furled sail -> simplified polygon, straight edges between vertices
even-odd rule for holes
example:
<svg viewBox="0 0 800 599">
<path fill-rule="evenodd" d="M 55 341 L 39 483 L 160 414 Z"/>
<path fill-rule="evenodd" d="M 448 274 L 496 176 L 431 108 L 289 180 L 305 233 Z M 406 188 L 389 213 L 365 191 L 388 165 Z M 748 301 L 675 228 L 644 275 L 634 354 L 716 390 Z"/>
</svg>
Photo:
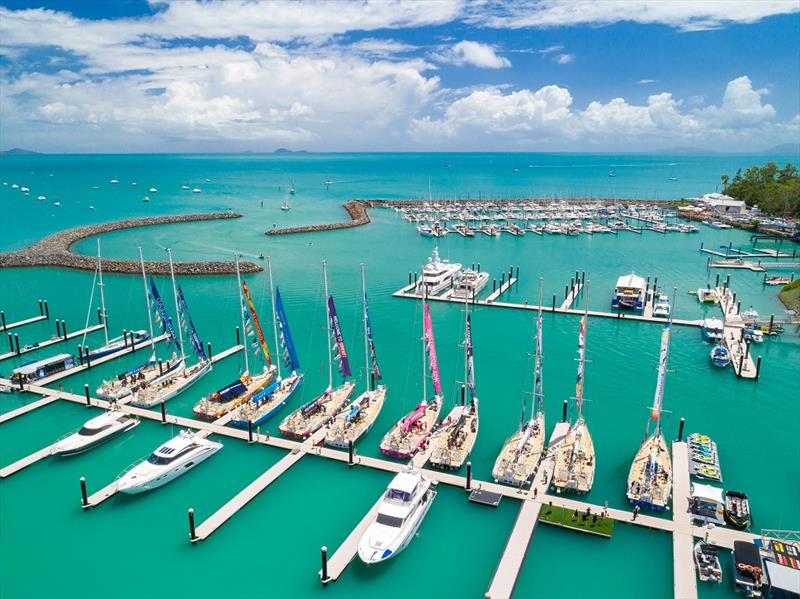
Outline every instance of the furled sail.
<svg viewBox="0 0 800 599">
<path fill-rule="evenodd" d="M 477 399 L 476 392 L 474 366 L 471 324 L 471 319 L 468 313 L 466 318 L 465 339 L 465 347 L 467 362 L 467 382 L 470 392 L 471 399 Z"/>
<path fill-rule="evenodd" d="M 248 329 L 245 334 L 249 336 L 250 334 L 250 330 L 249 316 L 252 316 L 252 326 L 255 330 L 256 335 L 267 364 L 271 365 L 272 363 L 269 350 L 254 306 L 250 292 L 245 281 L 243 281 L 242 284 L 243 293 L 245 297 L 249 311 L 248 318 L 245 319 L 245 325 Z M 257 346 L 253 349 L 257 350 Z"/>
<path fill-rule="evenodd" d="M 175 344 L 177 352 L 181 352 L 181 346 L 171 320 L 167 312 L 162 299 L 159 293 L 152 277 L 150 279 L 150 295 L 152 302 L 152 306 L 155 318 L 157 324 L 160 324 L 169 335 L 168 343 L 172 342 Z"/>
<path fill-rule="evenodd" d="M 585 346 L 586 324 L 586 318 L 585 316 L 581 318 L 579 330 L 578 351 L 579 361 L 576 382 L 576 398 L 578 402 L 579 412 L 583 399 L 584 374 L 585 366 Z"/>
<path fill-rule="evenodd" d="M 328 308 L 330 317 L 331 333 L 333 340 L 334 359 L 338 362 L 338 370 L 344 378 L 349 377 L 351 374 L 348 357 L 342 334 L 338 316 L 336 312 L 333 296 L 328 296 Z"/>
<path fill-rule="evenodd" d="M 382 379 L 382 375 L 379 366 L 373 338 L 371 325 L 369 315 L 366 292 L 364 295 L 364 312 L 366 332 L 368 343 L 371 359 L 371 370 L 376 380 Z"/>
<path fill-rule="evenodd" d="M 661 338 L 661 343 L 657 381 L 654 400 L 654 404 L 651 410 L 651 419 L 657 422 L 657 426 L 660 426 L 660 420 L 663 404 L 663 395 L 667 369 L 671 330 L 671 326 L 668 321 L 664 327 Z"/>
<path fill-rule="evenodd" d="M 279 338 L 282 348 L 282 356 L 284 365 L 290 370 L 295 371 L 299 369 L 300 365 L 290 331 L 289 326 L 280 293 L 279 288 L 276 288 L 276 300 L 275 309 L 277 314 L 279 327 Z"/>
<path fill-rule="evenodd" d="M 178 297 L 181 323 L 190 340 L 191 344 L 198 359 L 205 362 L 208 359 L 204 350 L 202 342 L 191 319 L 186 301 L 180 286 L 178 286 Z"/>
<path fill-rule="evenodd" d="M 424 317 L 424 333 L 429 361 L 430 372 L 435 394 L 437 395 L 441 394 L 441 383 L 435 346 L 435 342 L 429 306 L 426 303 Z"/>
</svg>

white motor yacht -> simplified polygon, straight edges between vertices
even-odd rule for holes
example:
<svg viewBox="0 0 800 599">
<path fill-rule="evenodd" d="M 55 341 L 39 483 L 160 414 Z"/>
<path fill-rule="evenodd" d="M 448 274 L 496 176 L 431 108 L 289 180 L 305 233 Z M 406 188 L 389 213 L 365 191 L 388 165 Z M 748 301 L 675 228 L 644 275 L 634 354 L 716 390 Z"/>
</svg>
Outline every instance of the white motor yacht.
<svg viewBox="0 0 800 599">
<path fill-rule="evenodd" d="M 410 543 L 436 496 L 435 483 L 425 477 L 417 470 L 409 468 L 395 476 L 389 485 L 380 503 L 376 518 L 369 526 L 359 541 L 358 552 L 360 559 L 367 564 L 382 562 L 399 553 Z"/>
<path fill-rule="evenodd" d="M 488 284 L 489 272 L 481 272 L 469 269 L 465 269 L 454 286 L 451 297 L 463 299 L 472 299 Z"/>
<path fill-rule="evenodd" d="M 654 304 L 652 313 L 654 317 L 663 317 L 668 318 L 671 313 L 671 305 L 667 296 L 663 294 L 659 294 Z"/>
<path fill-rule="evenodd" d="M 435 295 L 448 288 L 457 280 L 462 267 L 461 263 L 451 263 L 447 260 L 441 260 L 439 255 L 438 246 L 433 249 L 433 255 L 429 259 L 422 272 L 422 277 L 416 288 L 416 294 L 421 295 L 424 288 L 426 296 Z"/>
<path fill-rule="evenodd" d="M 181 431 L 179 435 L 171 439 L 157 448 L 148 458 L 121 475 L 117 482 L 117 490 L 124 493 L 133 494 L 144 492 L 157 488 L 180 476 L 211 456 L 223 447 L 221 443 L 210 441 L 199 433 L 194 433 L 190 431 Z"/>
<path fill-rule="evenodd" d="M 58 441 L 53 447 L 52 454 L 66 456 L 75 455 L 89 450 L 139 425 L 139 420 L 135 417 L 116 409 L 112 409 L 87 421 L 78 431 Z"/>
</svg>

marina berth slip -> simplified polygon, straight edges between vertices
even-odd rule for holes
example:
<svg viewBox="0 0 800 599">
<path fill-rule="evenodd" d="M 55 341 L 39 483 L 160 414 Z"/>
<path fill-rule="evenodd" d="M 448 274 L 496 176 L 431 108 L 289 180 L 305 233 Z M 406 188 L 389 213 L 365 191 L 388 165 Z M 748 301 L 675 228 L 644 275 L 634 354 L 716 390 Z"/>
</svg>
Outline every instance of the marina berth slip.
<svg viewBox="0 0 800 599">
<path fill-rule="evenodd" d="M 614 290 L 610 307 L 614 310 L 629 310 L 637 312 L 643 311 L 646 298 L 645 295 L 646 283 L 644 278 L 631 273 L 632 274 L 619 277 Z"/>
<path fill-rule="evenodd" d="M 52 455 L 69 456 L 79 454 L 94 448 L 137 426 L 140 422 L 138 418 L 120 410 L 117 406 L 112 404 L 109 410 L 100 415 L 90 419 L 77 431 L 57 441 L 52 448 Z"/>
<path fill-rule="evenodd" d="M 586 421 L 583 416 L 583 404 L 584 398 L 586 333 L 588 316 L 588 296 L 589 280 L 585 283 L 587 292 L 585 300 L 587 306 L 580 322 L 578 342 L 578 368 L 576 380 L 576 392 L 575 399 L 577 416 L 561 445 L 557 448 L 552 482 L 552 486 L 557 493 L 567 492 L 581 494 L 587 494 L 591 489 L 593 484 L 596 465 L 595 460 L 595 451 L 591 435 Z"/>
<path fill-rule="evenodd" d="M 397 423 L 383 438 L 380 445 L 380 450 L 383 454 L 396 459 L 408 460 L 426 445 L 436 425 L 442 407 L 443 399 L 433 328 L 429 305 L 424 301 L 427 295 L 423 294 L 423 303 L 422 368 L 422 400 L 413 411 L 401 418 Z M 427 388 L 428 370 L 434 393 L 432 400 L 427 402 Z"/>
<path fill-rule="evenodd" d="M 433 441 L 432 451 L 429 460 L 431 466 L 440 469 L 457 470 L 461 468 L 469 456 L 476 441 L 479 427 L 478 404 L 475 381 L 474 363 L 471 322 L 468 304 L 465 304 L 465 338 L 464 342 L 465 356 L 464 382 L 462 386 L 462 393 L 461 404 L 454 407 L 445 419 L 437 436 Z M 467 393 L 470 399 L 467 404 Z"/>
<path fill-rule="evenodd" d="M 358 543 L 358 555 L 363 563 L 372 564 L 385 561 L 395 556 L 409 545 L 429 510 L 436 495 L 436 482 L 429 479 L 416 470 L 408 467 L 393 478 L 383 496 L 374 520 L 365 531 Z"/>
<path fill-rule="evenodd" d="M 355 384 L 352 380 L 348 380 L 351 375 L 348 356 L 334 302 L 333 296 L 328 294 L 327 270 L 326 261 L 323 260 L 323 276 L 326 307 L 326 333 L 328 368 L 328 385 L 323 393 L 301 407 L 284 419 L 279 428 L 283 435 L 298 439 L 305 439 L 330 422 L 339 412 L 354 390 Z M 338 371 L 342 377 L 342 383 L 334 389 L 333 382 L 333 360 L 337 361 Z"/>
<path fill-rule="evenodd" d="M 714 318 L 707 318 L 702 321 L 701 331 L 701 335 L 704 341 L 710 343 L 719 343 L 724 338 L 724 324 L 722 320 Z"/>
<path fill-rule="evenodd" d="M 156 383 L 132 390 L 130 404 L 139 407 L 150 408 L 162 402 L 168 401 L 195 383 L 212 370 L 212 360 L 207 356 L 194 324 L 191 319 L 186 301 L 181 289 L 176 283 L 173 269 L 171 275 L 176 314 L 178 319 L 177 333 L 151 278 L 151 291 L 156 310 L 156 318 L 166 329 L 169 335 L 168 341 L 175 343 L 181 357 L 180 365 L 165 376 L 160 377 Z M 197 359 L 195 364 L 187 367 L 183 335 L 185 329 L 191 348 Z M 167 248 L 171 268 L 173 263 L 171 250 Z"/>
<path fill-rule="evenodd" d="M 542 303 L 543 279 L 540 278 L 539 291 L 539 308 L 536 323 L 536 341 L 534 361 L 534 378 L 531 399 L 531 418 L 526 422 L 526 396 L 522 396 L 522 409 L 519 429 L 506 440 L 495 462 L 491 475 L 495 481 L 519 487 L 529 484 L 534 478 L 543 453 L 545 429 L 545 417 L 543 387 L 542 356 L 543 341 L 542 332 Z"/>
<path fill-rule="evenodd" d="M 325 437 L 325 443 L 333 447 L 346 448 L 357 440 L 371 429 L 383 406 L 387 390 L 386 385 L 380 384 L 376 385 L 374 381 L 380 381 L 382 377 L 377 358 L 369 317 L 365 278 L 365 267 L 362 262 L 361 267 L 362 293 L 362 308 L 364 339 L 364 354 L 365 364 L 364 369 L 365 391 L 343 409 L 332 421 Z"/>
<path fill-rule="evenodd" d="M 244 335 L 243 353 L 245 365 L 244 373 L 233 382 L 203 398 L 195 405 L 193 412 L 197 417 L 207 420 L 216 420 L 248 401 L 275 380 L 276 368 L 271 359 L 269 350 L 247 284 L 241 280 L 239 269 L 239 257 L 237 253 L 235 260 L 237 271 L 237 288 L 239 292 L 239 309 L 241 317 L 241 329 Z M 254 353 L 254 358 L 260 367 L 260 372 L 251 375 L 248 355 L 251 348 Z M 255 337 L 251 342 L 250 337 Z"/>
<path fill-rule="evenodd" d="M 209 441 L 204 433 L 185 430 L 160 446 L 145 460 L 133 466 L 119 477 L 116 482 L 117 491 L 129 494 L 136 494 L 152 490 L 166 484 L 184 474 L 210 457 L 224 446 L 220 442 Z"/>
<path fill-rule="evenodd" d="M 672 492 L 672 465 L 669 451 L 662 432 L 661 419 L 663 408 L 663 398 L 669 353 L 671 332 L 671 320 L 665 325 L 662 335 L 657 380 L 654 401 L 648 422 L 644 440 L 636 454 L 630 469 L 627 485 L 627 498 L 632 505 L 656 511 L 668 510 Z M 650 433 L 650 425 L 654 424 L 654 431 Z"/>
<path fill-rule="evenodd" d="M 451 263 L 447 260 L 440 260 L 439 247 L 435 245 L 432 255 L 422 270 L 421 277 L 417 285 L 415 293 L 418 295 L 433 296 L 453 286 L 459 278 L 462 267 L 461 263 Z"/>
</svg>

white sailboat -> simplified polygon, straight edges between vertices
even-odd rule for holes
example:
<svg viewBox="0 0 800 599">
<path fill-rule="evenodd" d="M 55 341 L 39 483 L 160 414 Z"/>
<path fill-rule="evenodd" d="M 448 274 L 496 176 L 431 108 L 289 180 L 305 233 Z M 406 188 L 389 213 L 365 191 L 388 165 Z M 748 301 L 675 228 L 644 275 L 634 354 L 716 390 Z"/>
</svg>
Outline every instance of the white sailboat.
<svg viewBox="0 0 800 599">
<path fill-rule="evenodd" d="M 522 414 L 519 430 L 507 439 L 495 463 L 492 474 L 495 481 L 521 487 L 531 482 L 535 476 L 543 452 L 545 431 L 545 415 L 543 401 L 542 357 L 542 299 L 543 281 L 540 277 L 539 298 L 539 308 L 537 320 L 536 351 L 534 361 L 534 384 L 532 396 L 531 419 L 525 422 L 525 396 L 522 402 Z"/>
<path fill-rule="evenodd" d="M 577 418 L 570 428 L 564 440 L 557 450 L 555 467 L 552 485 L 558 493 L 567 492 L 582 494 L 588 493 L 592 488 L 595 471 L 595 452 L 588 426 L 583 416 L 585 357 L 586 334 L 588 313 L 588 298 L 589 280 L 586 284 L 585 311 L 580 323 L 578 346 L 578 366 L 575 397 L 577 413 Z"/>
<path fill-rule="evenodd" d="M 627 497 L 631 504 L 657 511 L 662 511 L 668 508 L 672 492 L 672 465 L 669 451 L 662 432 L 661 419 L 663 408 L 663 397 L 668 361 L 672 319 L 665 324 L 662 334 L 657 381 L 653 405 L 651 409 L 644 441 L 641 445 L 632 463 L 628 479 Z M 655 430 L 650 435 L 650 427 L 654 421 Z"/>
<path fill-rule="evenodd" d="M 381 384 L 375 385 L 375 381 L 382 378 L 378 363 L 373 340 L 368 311 L 364 263 L 361 267 L 364 340 L 365 376 L 365 391 L 343 409 L 336 417 L 331 424 L 325 438 L 325 443 L 334 447 L 347 448 L 350 442 L 354 443 L 371 429 L 381 410 L 385 399 L 387 387 Z"/>
<path fill-rule="evenodd" d="M 461 404 L 454 406 L 444 421 L 442 431 L 434 441 L 433 450 L 429 459 L 431 466 L 442 469 L 455 470 L 460 469 L 469 457 L 476 440 L 479 426 L 478 409 L 478 400 L 476 392 L 471 324 L 469 309 L 469 304 L 465 304 L 465 334 L 464 347 L 465 351 L 464 382 L 462 386 L 462 397 Z M 469 394 L 469 404 L 466 401 L 467 390 Z"/>
<path fill-rule="evenodd" d="M 324 289 L 326 301 L 326 317 L 328 368 L 328 385 L 325 391 L 313 400 L 302 406 L 283 420 L 279 428 L 280 432 L 289 437 L 300 439 L 307 438 L 329 422 L 338 412 L 353 392 L 355 385 L 352 380 L 348 380 L 350 373 L 349 360 L 344 343 L 334 302 L 333 296 L 328 294 L 327 271 L 326 261 L 323 260 L 323 269 Z M 343 382 L 339 387 L 333 388 L 333 363 L 334 353 L 339 365 L 339 371 L 343 377 Z"/>
<path fill-rule="evenodd" d="M 176 284 L 171 249 L 167 248 L 168 253 L 175 308 L 178 319 L 177 336 L 177 341 L 181 355 L 181 367 L 177 369 L 168 377 L 162 380 L 156 385 L 150 385 L 142 389 L 135 390 L 132 395 L 131 405 L 148 408 L 152 407 L 163 401 L 169 400 L 195 383 L 212 370 L 212 360 L 207 356 L 190 316 L 186 302 L 181 289 Z M 183 340 L 183 330 L 185 326 L 192 348 L 198 360 L 193 366 L 186 366 L 185 346 Z M 174 328 L 163 306 L 163 302 L 159 302 L 158 306 L 164 324 L 174 339 L 175 337 Z"/>
</svg>

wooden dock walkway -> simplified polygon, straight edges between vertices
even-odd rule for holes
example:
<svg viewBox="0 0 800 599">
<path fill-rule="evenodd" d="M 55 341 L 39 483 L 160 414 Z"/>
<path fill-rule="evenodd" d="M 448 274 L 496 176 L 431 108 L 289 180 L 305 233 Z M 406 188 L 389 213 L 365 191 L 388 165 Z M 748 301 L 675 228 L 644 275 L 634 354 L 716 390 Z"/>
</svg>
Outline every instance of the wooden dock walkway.
<svg viewBox="0 0 800 599">
<path fill-rule="evenodd" d="M 744 322 L 738 311 L 738 306 L 734 302 L 734 295 L 729 288 L 717 288 L 720 298 L 719 305 L 723 313 L 724 323 L 723 340 L 730 353 L 731 365 L 737 378 L 755 380 L 758 376 L 757 368 L 750 352 L 750 344 L 743 339 Z"/>
<path fill-rule="evenodd" d="M 94 368 L 108 362 L 116 359 L 124 355 L 128 355 L 141 349 L 150 347 L 150 340 L 139 343 L 132 347 L 129 347 L 119 351 L 97 359 L 91 359 L 88 365 L 85 359 L 83 364 L 54 374 L 36 381 L 39 386 L 44 386 L 81 372 L 88 370 L 90 367 Z M 155 337 L 154 342 L 156 343 L 168 338 L 167 334 Z"/>
<path fill-rule="evenodd" d="M 673 520 L 674 524 L 673 537 L 673 572 L 674 594 L 675 599 L 697 599 L 698 595 L 693 554 L 694 541 L 692 532 L 691 515 L 689 511 L 690 483 L 688 449 L 687 443 L 675 441 L 672 445 L 673 489 Z"/>
<path fill-rule="evenodd" d="M 273 465 L 225 504 L 196 528 L 196 538 L 192 542 L 206 539 L 228 520 L 237 512 L 246 505 L 268 486 L 300 460 L 318 443 L 322 442 L 327 432 L 327 427 L 323 427 Z"/>
<path fill-rule="evenodd" d="M 53 445 L 51 444 L 34 453 L 27 456 L 7 466 L 0 469 L 0 478 L 6 478 L 39 461 L 52 455 Z"/>
<path fill-rule="evenodd" d="M 53 395 L 44 396 L 40 399 L 31 402 L 25 405 L 0 415 L 0 424 L 8 421 L 56 401 L 61 397 L 57 392 Z"/>
<path fill-rule="evenodd" d="M 513 277 L 504 283 L 496 290 L 491 293 L 485 300 L 487 304 L 493 303 L 503 293 L 509 289 L 517 282 L 517 278 Z M 470 298 L 470 302 L 472 301 Z"/>
<path fill-rule="evenodd" d="M 41 315 L 22 320 L 12 323 L 6 324 L 0 331 L 4 332 L 12 329 L 20 327 L 37 322 L 48 319 L 48 316 L 44 314 Z"/>
<path fill-rule="evenodd" d="M 325 584 L 338 579 L 357 553 L 359 541 L 368 527 L 373 522 L 377 515 L 383 496 L 382 494 L 372 507 L 337 549 L 328 561 L 327 573 L 328 577 L 325 579 L 322 578 L 322 569 L 318 574 L 321 580 Z"/>
<path fill-rule="evenodd" d="M 35 344 L 31 346 L 21 348 L 19 354 L 15 351 L 10 351 L 0 355 L 0 361 L 16 356 L 21 355 L 57 344 L 98 330 L 102 329 L 104 325 L 98 324 L 67 334 L 66 336 L 55 336 L 47 340 Z"/>
<path fill-rule="evenodd" d="M 566 310 L 570 309 L 582 288 L 584 284 L 580 281 L 576 281 L 573 285 L 569 291 L 567 296 L 560 306 L 560 310 Z"/>
<path fill-rule="evenodd" d="M 765 272 L 767 269 L 760 264 L 749 261 L 745 261 L 736 259 L 738 260 L 725 260 L 721 262 L 709 262 L 708 266 L 711 268 L 748 270 L 754 272 Z"/>
</svg>

